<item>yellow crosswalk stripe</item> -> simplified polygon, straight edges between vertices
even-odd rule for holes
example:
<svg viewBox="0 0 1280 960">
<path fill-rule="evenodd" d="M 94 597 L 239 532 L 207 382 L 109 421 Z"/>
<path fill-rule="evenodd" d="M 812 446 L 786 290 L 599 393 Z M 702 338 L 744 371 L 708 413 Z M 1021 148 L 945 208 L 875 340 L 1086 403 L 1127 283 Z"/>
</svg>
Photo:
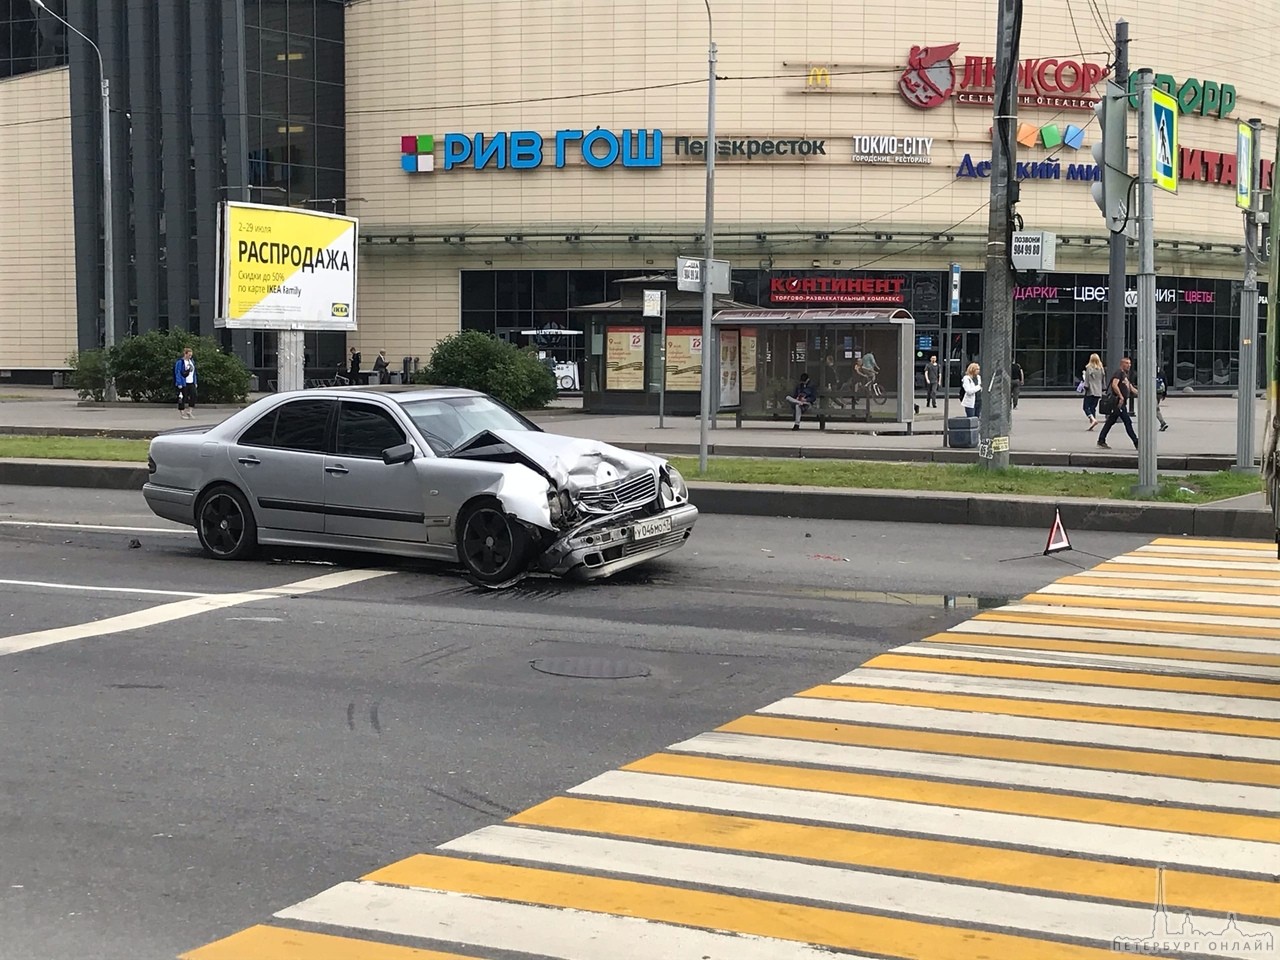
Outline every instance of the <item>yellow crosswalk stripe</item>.
<svg viewBox="0 0 1280 960">
<path fill-rule="evenodd" d="M 1071 585 L 1105 587 L 1120 587 L 1137 590 L 1158 591 L 1187 591 L 1190 585 L 1183 581 L 1152 578 L 1139 579 L 1131 577 L 1119 578 L 1106 578 L 1081 575 L 1064 578 L 1057 582 Z M 1228 584 L 1195 585 L 1214 594 L 1255 595 L 1270 588 L 1258 585 Z M 1279 580 L 1276 587 L 1280 587 Z"/>
<path fill-rule="evenodd" d="M 251 927 L 218 941 L 181 955 L 181 960 L 478 960 L 474 957 L 451 952 L 444 952 L 278 927 L 258 925 Z"/>
<path fill-rule="evenodd" d="M 1244 577 L 1261 580 L 1280 581 L 1280 570 L 1249 570 L 1227 569 L 1219 567 L 1197 568 L 1173 568 L 1166 566 L 1126 562 L 1122 563 L 1112 561 L 1099 564 L 1083 575 L 1093 572 L 1122 573 L 1166 578 L 1176 583 L 1181 574 L 1194 570 L 1194 576 L 1209 578 L 1221 578 Z"/>
<path fill-rule="evenodd" d="M 1280 739 L 1280 721 L 1225 717 L 1209 714 L 1117 707 L 1103 707 L 1072 703 L 961 694 L 934 693 L 921 691 L 826 684 L 800 692 L 796 696 L 833 700 L 904 705 L 950 710 L 1124 725 L 1160 729 L 1172 729 Z"/>
<path fill-rule="evenodd" d="M 965 785 L 878 775 L 671 754 L 656 754 L 622 766 L 627 771 L 868 797 L 914 803 L 1015 814 L 1023 816 L 1143 828 L 1153 825 L 1150 805 L 1027 790 Z M 1160 807 L 1159 828 L 1169 832 L 1280 843 L 1280 820 L 1275 818 L 1164 806 Z"/>
<path fill-rule="evenodd" d="M 1182 633 L 1210 637 L 1219 636 L 1225 632 L 1235 637 L 1280 640 L 1280 627 L 1241 625 L 1223 626 L 1211 623 L 1196 623 L 1192 616 L 1175 621 L 1146 620 L 1142 621 L 1121 621 L 1103 616 L 1068 614 L 1065 608 L 1071 605 L 1063 605 L 1063 613 L 1024 612 L 1014 608 L 1005 608 L 979 613 L 974 620 L 985 621 L 1114 629 L 1118 626 L 1132 626 L 1132 634 L 1137 638 L 1143 633 Z M 1122 604 L 1113 609 L 1124 610 L 1140 609 Z M 1280 611 L 1272 611 L 1270 615 L 1274 623 L 1280 615 Z"/>
<path fill-rule="evenodd" d="M 834 949 L 858 950 L 914 960 L 982 960 L 986 958 L 1035 956 L 1039 960 L 1100 960 L 1115 957 L 1110 947 L 1092 947 L 869 914 L 639 882 L 510 865 L 479 862 L 432 855 L 418 855 L 365 875 L 364 880 L 618 915 L 819 945 Z"/>
<path fill-rule="evenodd" d="M 755 715 L 748 715 L 717 728 L 721 732 L 877 747 L 885 749 L 941 753 L 961 757 L 976 757 L 1102 770 L 1111 770 L 1209 781 L 1280 787 L 1280 764 L 1180 755 L 972 735 Z"/>
<path fill-rule="evenodd" d="M 1196 538 L 1182 538 L 1160 537 L 1152 541 L 1152 546 L 1170 546 L 1192 548 L 1219 548 L 1254 552 L 1274 557 L 1275 546 L 1271 543 L 1239 540 L 1227 540 Z"/>
<path fill-rule="evenodd" d="M 1023 664 L 953 659 L 892 653 L 878 656 L 864 664 L 862 668 L 906 670 L 983 677 L 993 677 L 1118 687 L 1271 699 L 1280 699 L 1280 684 L 1271 683 L 1179 677 L 1072 667 L 1055 667 Z"/>
<path fill-rule="evenodd" d="M 1237 617 L 1254 617 L 1274 623 L 1280 620 L 1280 606 L 1260 606 L 1199 602 L 1110 597 L 1084 597 L 1060 594 L 1034 593 L 1024 598 L 1024 602 L 1070 607 L 1081 607 L 1198 615 L 1204 614 Z"/>
<path fill-rule="evenodd" d="M 578 798 L 561 797 L 542 803 L 509 819 L 513 823 L 687 845 L 831 862 L 995 885 L 1055 892 L 1069 895 L 1148 904 L 1155 881 L 1153 868 L 888 834 Z M 1246 916 L 1280 917 L 1280 902 L 1270 881 L 1216 876 L 1181 870 L 1165 870 L 1167 904 L 1177 908 L 1218 913 L 1235 912 Z"/>
</svg>

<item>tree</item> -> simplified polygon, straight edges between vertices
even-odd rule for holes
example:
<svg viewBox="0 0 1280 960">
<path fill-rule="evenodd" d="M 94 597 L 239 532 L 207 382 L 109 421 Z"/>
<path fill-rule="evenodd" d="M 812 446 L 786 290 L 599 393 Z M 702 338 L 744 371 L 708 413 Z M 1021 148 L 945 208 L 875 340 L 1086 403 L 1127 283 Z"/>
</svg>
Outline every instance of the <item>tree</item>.
<svg viewBox="0 0 1280 960">
<path fill-rule="evenodd" d="M 414 377 L 415 383 L 462 387 L 485 392 L 515 409 L 533 409 L 543 407 L 556 395 L 555 377 L 531 348 L 520 349 L 508 342 L 478 331 L 465 331 L 441 340 L 434 349 L 428 362 Z"/>
</svg>

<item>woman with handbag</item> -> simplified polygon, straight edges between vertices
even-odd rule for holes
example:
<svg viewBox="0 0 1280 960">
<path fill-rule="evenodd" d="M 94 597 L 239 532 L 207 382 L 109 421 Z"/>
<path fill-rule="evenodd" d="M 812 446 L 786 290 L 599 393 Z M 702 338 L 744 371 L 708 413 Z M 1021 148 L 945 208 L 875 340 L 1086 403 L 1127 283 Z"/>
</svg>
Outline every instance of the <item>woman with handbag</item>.
<svg viewBox="0 0 1280 960">
<path fill-rule="evenodd" d="M 1083 406 L 1084 414 L 1089 422 L 1087 430 L 1092 431 L 1099 424 L 1098 411 L 1099 403 L 1104 391 L 1105 368 L 1098 354 L 1093 352 L 1082 372 L 1077 391 L 1083 395 Z"/>
</svg>

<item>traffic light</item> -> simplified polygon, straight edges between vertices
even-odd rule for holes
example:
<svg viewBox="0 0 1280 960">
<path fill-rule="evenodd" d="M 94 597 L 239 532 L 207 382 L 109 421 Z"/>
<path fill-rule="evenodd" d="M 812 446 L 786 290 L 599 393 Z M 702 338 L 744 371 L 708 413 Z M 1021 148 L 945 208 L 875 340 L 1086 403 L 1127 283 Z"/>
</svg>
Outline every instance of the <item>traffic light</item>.
<svg viewBox="0 0 1280 960">
<path fill-rule="evenodd" d="M 1100 141 L 1091 147 L 1091 152 L 1100 171 L 1100 179 L 1091 186 L 1092 195 L 1112 232 L 1120 232 L 1125 229 L 1129 219 L 1132 178 L 1129 174 L 1127 134 L 1127 92 L 1112 80 L 1107 80 L 1102 96 L 1093 108 L 1099 120 Z"/>
</svg>

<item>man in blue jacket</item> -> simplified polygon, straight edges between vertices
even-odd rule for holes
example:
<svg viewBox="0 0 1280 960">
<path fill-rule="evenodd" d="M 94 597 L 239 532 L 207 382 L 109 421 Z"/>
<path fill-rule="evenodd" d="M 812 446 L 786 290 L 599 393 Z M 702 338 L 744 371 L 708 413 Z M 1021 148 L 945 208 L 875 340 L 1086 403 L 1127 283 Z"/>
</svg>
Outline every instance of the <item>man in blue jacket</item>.
<svg viewBox="0 0 1280 960">
<path fill-rule="evenodd" d="M 177 392 L 177 403 L 180 419 L 193 419 L 196 396 L 197 379 L 196 368 L 191 347 L 186 347 L 181 358 L 176 361 L 174 367 L 174 381 Z"/>
</svg>

